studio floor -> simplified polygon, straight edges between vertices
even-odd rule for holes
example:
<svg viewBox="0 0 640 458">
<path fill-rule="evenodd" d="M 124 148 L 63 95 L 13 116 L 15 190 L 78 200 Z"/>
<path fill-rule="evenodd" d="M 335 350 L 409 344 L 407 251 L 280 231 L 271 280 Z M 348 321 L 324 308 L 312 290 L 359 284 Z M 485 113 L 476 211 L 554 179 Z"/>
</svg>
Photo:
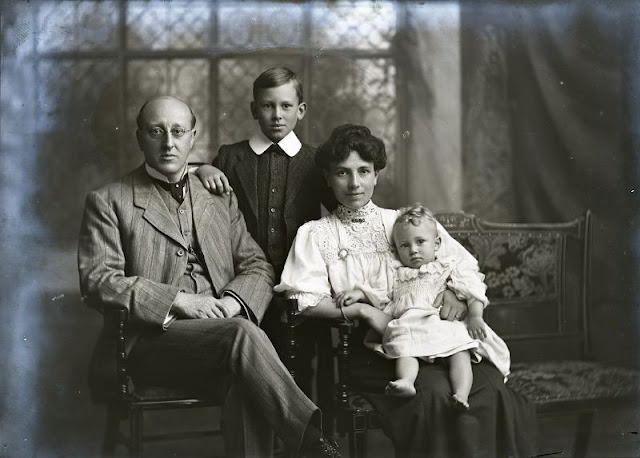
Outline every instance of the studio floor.
<svg viewBox="0 0 640 458">
<path fill-rule="evenodd" d="M 587 457 L 597 458 L 632 457 L 640 457 L 640 412 L 628 410 L 615 412 L 605 411 L 600 412 L 595 416 L 593 434 L 589 445 Z M 543 419 L 540 423 L 540 436 L 538 457 L 551 457 L 564 458 L 572 456 L 571 449 L 575 424 L 574 419 L 569 417 Z M 170 457 L 224 457 L 222 438 L 211 437 L 203 439 L 146 444 L 144 451 L 144 456 L 157 458 Z M 145 426 L 153 433 L 179 428 L 215 427 L 219 410 L 213 408 L 184 411 L 153 412 L 146 417 Z M 74 437 L 75 447 L 68 448 L 71 444 L 60 437 L 58 442 L 49 444 L 54 448 L 40 451 L 36 456 L 98 456 L 100 436 L 96 434 L 100 431 L 94 430 L 91 436 L 85 434 Z M 394 456 L 390 441 L 380 431 L 372 431 L 368 438 L 369 458 L 385 458 Z M 349 454 L 346 438 L 338 438 L 345 457 Z M 125 448 L 119 448 L 116 456 L 126 456 Z"/>
<path fill-rule="evenodd" d="M 0 401 L 0 458 L 45 457 L 71 457 L 88 458 L 100 456 L 100 447 L 105 419 L 104 407 L 92 404 L 88 394 L 86 376 L 93 343 L 101 325 L 98 314 L 80 305 L 77 296 L 70 295 L 47 295 L 42 303 L 27 301 L 25 313 L 34 319 L 21 329 L 15 324 L 0 334 L 0 341 L 11 338 L 20 342 L 22 346 L 9 353 L 0 354 L 0 363 L 11 370 L 0 377 L 4 396 Z M 601 411 L 596 414 L 587 456 L 595 458 L 626 457 L 640 457 L 640 410 L 627 409 L 622 411 Z M 570 457 L 576 419 L 570 417 L 544 418 L 539 425 L 539 456 L 563 458 Z M 151 412 L 145 419 L 145 428 L 151 433 L 182 428 L 212 427 L 217 425 L 219 410 L 211 408 L 186 411 Z M 172 457 L 224 457 L 222 440 L 218 438 L 206 438 L 197 440 L 151 444 L 145 447 L 145 457 L 155 458 Z M 393 457 L 393 451 L 389 440 L 378 430 L 368 436 L 369 458 Z M 349 448 L 343 437 L 340 441 L 345 457 Z M 125 448 L 119 448 L 116 456 L 126 456 Z"/>
</svg>

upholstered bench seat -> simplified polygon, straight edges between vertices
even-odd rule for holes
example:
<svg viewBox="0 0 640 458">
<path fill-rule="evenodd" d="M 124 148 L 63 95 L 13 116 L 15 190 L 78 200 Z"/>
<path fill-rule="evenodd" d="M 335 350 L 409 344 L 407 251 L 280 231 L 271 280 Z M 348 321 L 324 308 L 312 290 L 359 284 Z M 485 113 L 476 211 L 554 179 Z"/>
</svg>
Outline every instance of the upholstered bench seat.
<svg viewBox="0 0 640 458">
<path fill-rule="evenodd" d="M 526 397 L 537 406 L 539 412 L 552 405 L 557 408 L 557 404 L 566 402 L 603 403 L 610 403 L 616 400 L 629 401 L 640 397 L 640 371 L 621 367 L 612 367 L 595 362 L 578 360 L 552 361 L 514 364 L 508 382 L 509 386 Z"/>
<path fill-rule="evenodd" d="M 608 366 L 597 362 L 574 360 L 559 361 L 524 363 L 514 364 L 507 383 L 509 387 L 523 395 L 534 404 L 540 413 L 553 406 L 554 410 L 560 409 L 562 403 L 584 402 L 589 404 L 600 403 L 608 404 L 614 401 L 629 402 L 640 398 L 640 371 L 628 368 Z M 366 417 L 370 427 L 379 424 L 379 418 L 370 402 L 359 393 L 349 395 L 349 405 L 352 410 Z"/>
</svg>

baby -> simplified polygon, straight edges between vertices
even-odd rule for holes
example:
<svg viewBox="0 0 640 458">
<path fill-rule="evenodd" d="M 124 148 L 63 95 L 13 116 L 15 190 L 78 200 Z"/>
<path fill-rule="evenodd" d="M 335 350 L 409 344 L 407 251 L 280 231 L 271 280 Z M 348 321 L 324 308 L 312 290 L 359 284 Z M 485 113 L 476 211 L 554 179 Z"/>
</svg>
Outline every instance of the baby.
<svg viewBox="0 0 640 458">
<path fill-rule="evenodd" d="M 396 380 L 389 382 L 385 390 L 388 395 L 407 397 L 414 396 L 416 392 L 414 383 L 418 373 L 420 359 L 432 362 L 437 358 L 447 358 L 452 389 L 452 405 L 459 410 L 469 409 L 468 399 L 473 380 L 471 360 L 479 361 L 483 356 L 491 361 L 506 377 L 509 373 L 510 355 L 506 344 L 487 325 L 483 318 L 483 309 L 488 303 L 485 293 L 486 287 L 475 263 L 463 262 L 453 257 L 440 259 L 437 255 L 440 242 L 437 223 L 431 212 L 421 205 L 417 204 L 401 212 L 394 225 L 392 235 L 399 262 L 395 266 L 395 278 L 392 300 L 386 304 L 383 311 L 389 315 L 389 321 L 382 337 L 382 342 L 372 348 L 389 358 L 396 359 Z M 441 320 L 436 298 L 449 287 L 462 300 L 466 301 L 468 308 L 466 322 Z M 341 293 L 336 296 L 336 303 L 342 307 L 352 303 L 370 301 L 363 288 Z"/>
</svg>

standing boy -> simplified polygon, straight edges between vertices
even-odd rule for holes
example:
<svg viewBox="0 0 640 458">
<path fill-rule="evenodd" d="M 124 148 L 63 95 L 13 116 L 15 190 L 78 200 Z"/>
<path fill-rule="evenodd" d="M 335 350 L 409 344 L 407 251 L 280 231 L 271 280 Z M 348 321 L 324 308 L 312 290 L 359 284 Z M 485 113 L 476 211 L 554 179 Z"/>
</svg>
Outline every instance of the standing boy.
<svg viewBox="0 0 640 458">
<path fill-rule="evenodd" d="M 203 165 L 196 172 L 206 187 L 211 191 L 218 194 L 234 191 L 237 197 L 239 206 L 245 217 L 248 230 L 266 254 L 267 259 L 274 267 L 277 284 L 289 250 L 298 228 L 307 221 L 319 218 L 323 180 L 315 165 L 315 149 L 301 143 L 294 131 L 297 123 L 305 117 L 307 107 L 304 101 L 302 85 L 293 71 L 284 67 L 274 67 L 262 72 L 253 83 L 253 100 L 250 105 L 252 116 L 257 121 L 259 129 L 248 139 L 234 144 L 221 146 L 213 165 Z M 285 344 L 285 327 L 280 319 L 282 309 L 272 304 L 263 322 L 263 327 L 281 355 Z M 301 342 L 303 354 L 297 361 L 310 361 L 313 355 L 314 337 L 312 332 L 304 332 L 305 342 Z M 310 363 L 298 368 L 298 381 L 305 391 L 309 394 L 311 379 L 311 368 Z"/>
</svg>

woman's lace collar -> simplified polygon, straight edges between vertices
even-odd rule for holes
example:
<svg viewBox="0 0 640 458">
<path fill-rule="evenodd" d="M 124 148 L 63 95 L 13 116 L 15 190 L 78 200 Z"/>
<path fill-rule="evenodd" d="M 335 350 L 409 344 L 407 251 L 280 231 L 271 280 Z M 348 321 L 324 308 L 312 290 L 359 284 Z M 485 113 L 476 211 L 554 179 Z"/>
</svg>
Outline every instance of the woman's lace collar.
<svg viewBox="0 0 640 458">
<path fill-rule="evenodd" d="M 364 223 L 370 220 L 377 212 L 378 207 L 371 201 L 370 201 L 359 209 L 351 209 L 339 204 L 335 210 L 335 214 L 343 223 Z"/>
</svg>

